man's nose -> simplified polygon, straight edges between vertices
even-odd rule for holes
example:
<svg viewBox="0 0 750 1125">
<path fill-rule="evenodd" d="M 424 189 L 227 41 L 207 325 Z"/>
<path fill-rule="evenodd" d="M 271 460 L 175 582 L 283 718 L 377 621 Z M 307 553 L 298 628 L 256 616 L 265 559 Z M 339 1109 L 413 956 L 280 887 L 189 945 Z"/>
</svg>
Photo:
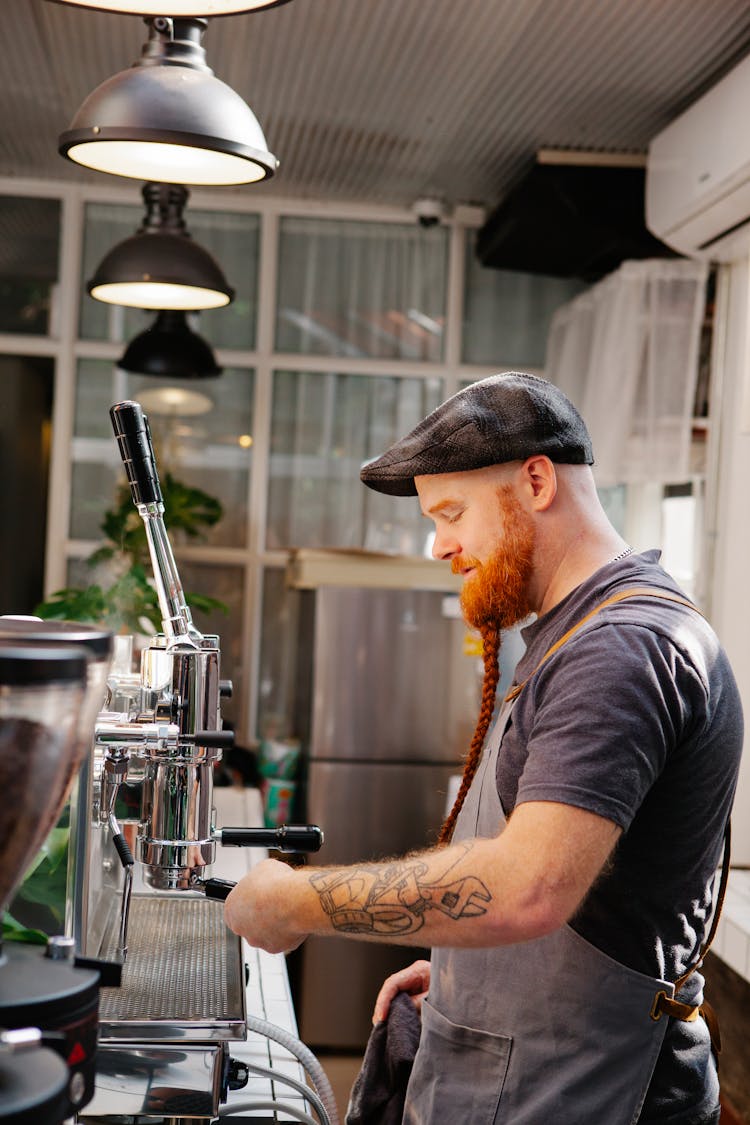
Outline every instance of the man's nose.
<svg viewBox="0 0 750 1125">
<path fill-rule="evenodd" d="M 444 560 L 450 559 L 461 552 L 456 536 L 450 532 L 450 529 L 438 529 L 436 531 L 432 547 L 432 554 L 434 558 Z"/>
</svg>

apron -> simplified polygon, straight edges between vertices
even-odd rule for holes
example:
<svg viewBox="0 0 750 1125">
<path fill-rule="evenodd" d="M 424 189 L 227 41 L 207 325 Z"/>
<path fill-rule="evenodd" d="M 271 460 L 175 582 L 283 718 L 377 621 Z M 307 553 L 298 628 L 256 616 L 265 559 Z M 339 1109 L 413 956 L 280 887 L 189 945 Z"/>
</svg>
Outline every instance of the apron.
<svg viewBox="0 0 750 1125">
<path fill-rule="evenodd" d="M 486 1125 L 628 1125 L 637 1123 L 669 1022 L 654 1016 L 656 995 L 671 1003 L 675 984 L 640 973 L 613 960 L 565 925 L 550 935 L 513 945 L 480 949 L 436 948 L 432 951 L 431 985 L 422 1006 L 422 1034 L 407 1092 L 403 1125 L 442 1125 L 446 1122 Z M 496 836 L 505 819 L 495 780 L 498 753 L 518 691 L 507 698 L 488 737 L 480 765 L 456 822 L 453 841 Z"/>
</svg>

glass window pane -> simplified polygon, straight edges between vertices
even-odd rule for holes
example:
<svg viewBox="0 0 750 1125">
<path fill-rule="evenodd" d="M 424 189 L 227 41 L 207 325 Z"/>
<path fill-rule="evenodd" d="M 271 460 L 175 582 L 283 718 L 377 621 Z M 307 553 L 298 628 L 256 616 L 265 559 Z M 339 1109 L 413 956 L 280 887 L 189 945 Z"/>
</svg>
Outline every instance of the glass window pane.
<svg viewBox="0 0 750 1125">
<path fill-rule="evenodd" d="M 429 529 L 414 499 L 385 496 L 364 486 L 358 477 L 362 464 L 385 451 L 442 401 L 442 380 L 436 377 L 414 378 L 280 371 L 274 375 L 269 481 L 267 547 L 354 547 L 416 555 L 423 554 Z"/>
<path fill-rule="evenodd" d="M 0 524 L 3 534 L 3 549 L 0 553 L 0 614 L 30 614 L 43 593 L 51 428 L 54 388 L 54 361 L 51 357 L 0 355 Z"/>
<path fill-rule="evenodd" d="M 578 279 L 567 279 L 482 267 L 475 254 L 476 232 L 469 231 L 466 238 L 466 258 L 462 356 L 463 362 L 487 365 L 495 364 L 500 368 L 544 367 L 547 335 L 551 316 L 558 307 L 588 286 Z"/>
<path fill-rule="evenodd" d="M 115 205 L 88 203 L 85 208 L 83 253 L 82 258 L 80 320 L 79 335 L 86 339 L 110 339 L 126 340 L 142 329 L 143 312 L 106 304 L 88 297 L 86 286 L 103 257 L 118 243 L 134 234 L 140 225 L 144 214 L 143 208 L 136 205 Z"/>
<path fill-rule="evenodd" d="M 113 506 L 118 486 L 123 478 L 120 467 L 114 460 L 109 464 L 103 464 L 97 460 L 88 462 L 74 461 L 72 467 L 72 488 L 70 518 L 70 537 L 76 539 L 99 540 L 103 539 L 102 522 L 106 511 Z"/>
<path fill-rule="evenodd" d="M 252 349 L 255 345 L 259 235 L 259 217 L 254 214 L 194 211 L 188 207 L 184 213 L 189 236 L 215 257 L 236 294 L 232 303 L 224 308 L 204 312 L 201 316 L 200 332 L 213 347 Z M 86 286 L 104 256 L 119 242 L 135 234 L 143 222 L 144 208 L 136 205 L 118 205 L 89 203 L 86 208 L 82 277 L 82 294 L 80 336 L 87 339 L 111 339 L 127 341 L 147 326 L 156 314 L 151 312 L 147 323 L 141 310 L 108 305 L 87 296 Z"/>
<path fill-rule="evenodd" d="M 192 593 L 212 597 L 223 603 L 227 612 L 219 609 L 207 613 L 193 607 L 191 612 L 195 625 L 204 635 L 216 634 L 220 637 L 221 663 L 221 678 L 232 680 L 233 692 L 231 699 L 221 699 L 221 716 L 239 729 L 247 704 L 248 666 L 249 653 L 243 642 L 244 590 L 244 569 L 238 566 L 205 564 L 181 560 L 178 553 L 177 563 L 182 583 L 189 603 Z"/>
<path fill-rule="evenodd" d="M 627 489 L 625 485 L 617 485 L 598 489 L 598 495 L 607 516 L 620 535 L 625 537 L 627 512 Z"/>
<path fill-rule="evenodd" d="M 17 334 L 52 335 L 51 317 L 58 281 L 60 202 L 54 199 L 28 198 L 0 195 L 0 332 Z"/>
<path fill-rule="evenodd" d="M 300 592 L 287 587 L 284 570 L 279 568 L 265 568 L 263 576 L 262 619 L 259 663 L 257 737 L 279 739 L 298 738 L 304 741 L 308 738 L 308 716 L 300 714 L 299 702 L 305 699 L 309 669 L 299 666 L 306 656 L 300 643 Z"/>
<path fill-rule="evenodd" d="M 226 369 L 219 378 L 179 382 L 126 374 L 105 360 L 81 360 L 78 367 L 70 535 L 74 538 L 101 538 L 100 526 L 105 510 L 113 505 L 118 481 L 124 478 L 109 418 L 111 404 L 129 398 L 140 402 L 149 418 L 162 484 L 167 473 L 186 486 L 199 488 L 221 502 L 224 514 L 217 524 L 205 530 L 197 542 L 220 546 L 245 546 L 247 535 L 247 504 L 252 463 L 254 372 L 248 369 Z M 174 543 L 192 542 L 177 530 Z M 164 518 L 169 528 L 169 507 Z"/>
<path fill-rule="evenodd" d="M 697 566 L 696 537 L 696 526 L 699 510 L 696 496 L 686 490 L 681 495 L 676 488 L 671 495 L 668 489 L 662 501 L 662 544 L 663 552 L 661 564 L 675 579 L 689 595 L 693 598 Z"/>
<path fill-rule="evenodd" d="M 423 228 L 415 224 L 393 224 L 289 217 L 281 220 L 276 348 L 284 352 L 439 361 L 443 354 L 443 335 L 445 316 L 448 236 L 446 227 Z"/>
</svg>

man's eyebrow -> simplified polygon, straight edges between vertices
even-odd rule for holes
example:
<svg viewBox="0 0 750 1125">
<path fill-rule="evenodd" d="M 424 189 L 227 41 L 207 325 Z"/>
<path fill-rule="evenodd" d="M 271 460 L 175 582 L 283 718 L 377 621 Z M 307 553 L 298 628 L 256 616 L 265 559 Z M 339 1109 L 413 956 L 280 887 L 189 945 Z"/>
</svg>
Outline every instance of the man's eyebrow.
<svg viewBox="0 0 750 1125">
<path fill-rule="evenodd" d="M 447 498 L 438 502 L 423 512 L 424 515 L 431 515 L 438 514 L 448 508 L 460 505 L 461 501 L 455 498 Z"/>
</svg>

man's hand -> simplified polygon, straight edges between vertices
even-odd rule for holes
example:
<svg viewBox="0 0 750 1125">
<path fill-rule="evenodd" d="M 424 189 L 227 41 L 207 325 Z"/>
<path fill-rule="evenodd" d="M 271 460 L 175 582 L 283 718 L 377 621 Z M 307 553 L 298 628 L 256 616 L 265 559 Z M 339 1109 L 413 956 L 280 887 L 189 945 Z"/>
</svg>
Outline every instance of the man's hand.
<svg viewBox="0 0 750 1125">
<path fill-rule="evenodd" d="M 272 953 L 286 953 L 298 947 L 309 934 L 300 927 L 299 911 L 295 909 L 294 890 L 297 883 L 297 874 L 287 863 L 268 858 L 259 863 L 239 881 L 225 902 L 225 921 L 233 931 L 247 940 L 250 945 Z"/>
<path fill-rule="evenodd" d="M 409 994 L 417 1011 L 421 1013 L 421 1004 L 429 989 L 431 968 L 430 961 L 420 960 L 388 977 L 383 984 L 377 997 L 374 1009 L 372 1023 L 376 1024 L 386 1018 L 392 1001 L 399 992 L 405 992 Z"/>
</svg>

